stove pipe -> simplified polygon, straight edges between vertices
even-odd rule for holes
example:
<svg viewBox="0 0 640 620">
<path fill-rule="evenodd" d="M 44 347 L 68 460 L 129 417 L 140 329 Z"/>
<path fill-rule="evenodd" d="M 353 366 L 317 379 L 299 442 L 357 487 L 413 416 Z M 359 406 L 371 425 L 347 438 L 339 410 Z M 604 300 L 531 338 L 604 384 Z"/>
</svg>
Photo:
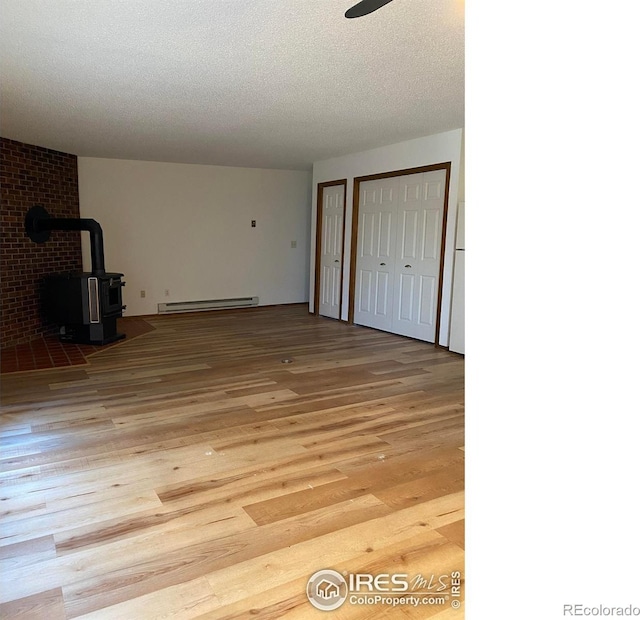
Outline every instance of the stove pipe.
<svg viewBox="0 0 640 620">
<path fill-rule="evenodd" d="M 49 239 L 51 230 L 70 231 L 88 231 L 90 235 L 92 275 L 105 275 L 104 259 L 103 232 L 99 223 L 92 219 L 84 218 L 51 218 L 44 207 L 37 205 L 30 209 L 25 218 L 25 230 L 30 239 L 37 243 L 44 243 Z"/>
</svg>

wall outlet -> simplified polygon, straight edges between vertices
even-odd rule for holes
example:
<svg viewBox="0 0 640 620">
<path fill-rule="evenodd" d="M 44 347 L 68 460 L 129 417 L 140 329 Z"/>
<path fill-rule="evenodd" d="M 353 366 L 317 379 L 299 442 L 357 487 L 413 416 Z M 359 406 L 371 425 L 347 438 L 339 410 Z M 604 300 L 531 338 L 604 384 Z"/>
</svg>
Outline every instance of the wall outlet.
<svg viewBox="0 0 640 620">
<path fill-rule="evenodd" d="M 251 220 L 251 227 L 255 228 L 256 226 L 256 220 Z"/>
<path fill-rule="evenodd" d="M 170 296 L 170 292 L 169 289 L 165 289 L 164 293 L 165 297 L 169 297 Z"/>
<path fill-rule="evenodd" d="M 141 298 L 145 298 L 146 296 L 146 291 L 144 290 L 140 290 L 140 296 Z"/>
<path fill-rule="evenodd" d="M 293 249 L 297 248 L 297 241 L 293 240 L 292 242 L 291 240 L 291 248 L 293 248 Z"/>
</svg>

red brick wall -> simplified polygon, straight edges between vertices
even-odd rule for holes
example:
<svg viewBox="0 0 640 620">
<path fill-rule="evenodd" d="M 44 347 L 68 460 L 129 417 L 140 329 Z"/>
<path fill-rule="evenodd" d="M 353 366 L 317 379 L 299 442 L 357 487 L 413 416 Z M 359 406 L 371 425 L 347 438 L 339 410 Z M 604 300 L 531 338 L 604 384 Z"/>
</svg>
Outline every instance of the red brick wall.
<svg viewBox="0 0 640 620">
<path fill-rule="evenodd" d="M 6 347 L 30 341 L 42 335 L 57 332 L 57 327 L 49 323 L 40 315 L 40 287 L 43 276 L 47 274 L 82 270 L 80 232 L 53 231 L 48 241 L 42 245 L 32 242 L 24 231 L 24 219 L 28 209 L 37 204 L 44 206 L 52 217 L 80 217 L 79 208 L 77 165 L 77 156 L 11 140 L 0 137 L 0 346 Z"/>
</svg>

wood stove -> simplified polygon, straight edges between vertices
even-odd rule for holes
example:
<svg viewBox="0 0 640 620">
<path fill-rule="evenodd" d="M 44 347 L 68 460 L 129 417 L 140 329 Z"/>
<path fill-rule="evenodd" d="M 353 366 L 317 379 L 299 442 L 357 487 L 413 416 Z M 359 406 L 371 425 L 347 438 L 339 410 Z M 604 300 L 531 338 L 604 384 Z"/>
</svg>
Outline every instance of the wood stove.
<svg viewBox="0 0 640 620">
<path fill-rule="evenodd" d="M 42 305 L 45 316 L 60 326 L 60 340 L 71 342 L 102 345 L 123 338 L 124 334 L 117 334 L 116 319 L 122 317 L 123 308 L 121 290 L 125 283 L 122 281 L 123 273 L 106 273 L 99 275 L 91 273 L 72 273 L 70 274 L 58 274 L 45 278 L 42 289 Z"/>
<path fill-rule="evenodd" d="M 104 266 L 103 233 L 100 225 L 92 219 L 51 218 L 42 206 L 34 206 L 28 213 L 25 220 L 26 233 L 34 242 L 43 243 L 47 241 L 52 230 L 78 230 L 90 232 L 92 268 L 91 272 L 61 274 L 52 275 L 45 278 L 42 287 L 42 308 L 46 317 L 60 326 L 59 336 L 62 341 L 99 345 L 106 344 L 126 337 L 117 332 L 117 318 L 121 317 L 126 306 L 122 304 L 123 273 L 106 273 Z"/>
</svg>

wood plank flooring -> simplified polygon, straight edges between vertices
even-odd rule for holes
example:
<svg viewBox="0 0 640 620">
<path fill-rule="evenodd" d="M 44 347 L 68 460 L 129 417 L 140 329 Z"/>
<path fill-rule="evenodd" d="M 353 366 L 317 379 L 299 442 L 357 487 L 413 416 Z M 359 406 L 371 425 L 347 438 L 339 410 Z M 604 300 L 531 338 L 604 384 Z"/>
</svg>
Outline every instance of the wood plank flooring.
<svg viewBox="0 0 640 620">
<path fill-rule="evenodd" d="M 87 366 L 3 375 L 0 443 L 0 618 L 115 620 L 180 619 L 431 618 L 443 620 L 464 618 L 464 358 L 432 345 L 308 314 L 306 305 L 286 306 L 147 318 L 156 330 L 92 355 Z M 437 581 L 410 593 L 420 596 L 444 594 L 444 602 L 423 605 L 353 604 L 349 599 L 334 612 L 316 610 L 305 596 L 310 575 L 326 567 L 342 573 L 398 573 Z M 457 570 L 462 574 L 462 596 L 453 596 L 448 579 Z M 448 586 L 437 592 L 441 575 Z"/>
</svg>

